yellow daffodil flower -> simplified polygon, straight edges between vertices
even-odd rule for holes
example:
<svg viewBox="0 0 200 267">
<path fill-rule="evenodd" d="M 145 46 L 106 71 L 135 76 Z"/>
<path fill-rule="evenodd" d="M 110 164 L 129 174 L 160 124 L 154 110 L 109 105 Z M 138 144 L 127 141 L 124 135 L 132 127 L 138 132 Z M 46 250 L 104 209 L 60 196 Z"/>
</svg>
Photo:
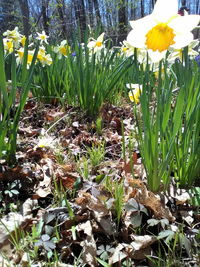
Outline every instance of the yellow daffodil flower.
<svg viewBox="0 0 200 267">
<path fill-rule="evenodd" d="M 19 27 L 15 27 L 15 29 L 11 31 L 9 30 L 8 30 L 2 34 L 4 35 L 2 36 L 6 36 L 6 38 L 11 39 L 14 43 L 16 47 L 19 43 L 21 39 L 22 35 L 19 33 L 18 28 Z"/>
<path fill-rule="evenodd" d="M 136 84 L 126 84 L 126 86 L 128 89 L 132 89 L 129 92 L 129 97 L 131 102 L 136 102 L 134 103 L 139 104 L 139 101 L 142 90 L 142 85 Z"/>
<path fill-rule="evenodd" d="M 90 40 L 88 44 L 87 43 L 87 47 L 93 51 L 95 54 L 98 50 L 99 52 L 103 47 L 104 49 L 104 43 L 103 41 L 105 33 L 102 33 L 96 40 L 92 38 L 90 38 Z"/>
<path fill-rule="evenodd" d="M 49 65 L 48 66 L 52 64 L 52 59 L 50 54 L 46 54 L 44 55 L 40 54 L 39 53 L 38 58 L 44 68 L 45 65 Z"/>
<path fill-rule="evenodd" d="M 63 40 L 60 44 L 60 45 L 54 48 L 54 52 L 57 53 L 58 53 L 58 57 L 59 59 L 63 56 L 67 57 L 68 55 L 71 51 L 71 49 L 67 42 L 67 40 Z"/>
<path fill-rule="evenodd" d="M 4 48 L 7 54 L 8 53 L 9 54 L 13 52 L 14 44 L 13 46 L 13 41 L 14 40 L 5 38 L 3 39 L 4 47 Z"/>
<path fill-rule="evenodd" d="M 47 39 L 48 38 L 50 38 L 46 35 L 45 31 L 41 31 L 43 32 L 41 34 L 37 32 L 38 36 L 37 35 L 36 39 L 40 40 L 40 41 L 42 45 L 44 41 L 47 45 L 48 44 Z"/>
<path fill-rule="evenodd" d="M 167 50 L 171 47 L 176 49 L 180 49 L 188 45 L 193 39 L 193 35 L 191 32 L 198 24 L 200 20 L 200 15 L 190 15 L 180 16 L 178 13 L 178 0 L 157 0 L 153 12 L 149 15 L 143 18 L 139 19 L 135 21 L 129 21 L 133 29 L 127 36 L 127 41 L 133 46 L 137 48 L 146 48 L 150 52 L 153 57 L 158 57 L 158 61 L 165 56 Z M 153 55 L 154 52 L 158 55 Z"/>
<path fill-rule="evenodd" d="M 22 63 L 24 54 L 24 48 L 19 48 L 21 49 L 17 50 L 17 56 L 16 60 L 17 64 Z M 34 53 L 34 51 L 30 51 L 29 49 L 28 53 L 27 62 L 27 66 L 28 70 L 30 66 L 31 65 Z"/>
<path fill-rule="evenodd" d="M 26 38 L 26 36 L 24 35 L 22 36 L 20 41 L 23 47 L 25 46 Z"/>
</svg>

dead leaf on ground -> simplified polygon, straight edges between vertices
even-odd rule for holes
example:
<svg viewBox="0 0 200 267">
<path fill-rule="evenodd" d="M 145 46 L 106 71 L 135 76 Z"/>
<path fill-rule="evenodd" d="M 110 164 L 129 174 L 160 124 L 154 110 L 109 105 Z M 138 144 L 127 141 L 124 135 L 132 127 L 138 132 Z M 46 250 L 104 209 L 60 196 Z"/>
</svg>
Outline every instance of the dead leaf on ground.
<svg viewBox="0 0 200 267">
<path fill-rule="evenodd" d="M 95 220 L 102 228 L 104 233 L 108 235 L 112 235 L 115 234 L 116 228 L 115 230 L 114 224 L 112 218 L 111 211 L 106 207 L 104 203 L 101 202 L 99 198 L 96 198 L 88 193 L 82 192 L 84 191 L 79 191 L 79 196 L 76 200 L 76 202 L 77 204 L 82 206 L 82 208 L 86 208 L 90 210 L 91 214 Z"/>
<path fill-rule="evenodd" d="M 63 112 L 53 111 L 55 112 L 51 111 L 53 112 L 48 112 L 45 114 L 45 118 L 46 120 L 51 122 L 52 121 L 56 120 L 55 119 L 63 117 L 65 114 L 65 112 Z"/>
<path fill-rule="evenodd" d="M 147 208 L 152 211 L 156 219 L 157 218 L 167 218 L 169 221 L 173 222 L 175 219 L 172 215 L 169 209 L 161 200 L 159 196 L 150 191 L 148 191 L 145 185 L 142 181 L 138 179 L 134 179 L 129 176 L 125 176 L 125 180 L 126 194 L 125 202 L 126 202 L 131 198 L 135 198 L 135 200 L 139 203 L 143 205 Z"/>
<path fill-rule="evenodd" d="M 76 227 L 77 232 L 79 232 L 79 233 L 83 231 L 86 236 L 85 236 L 84 240 L 80 242 L 80 244 L 83 248 L 82 254 L 82 258 L 84 262 L 85 263 L 92 267 L 93 267 L 97 266 L 96 255 L 97 250 L 96 245 L 96 243 L 93 236 L 91 222 L 89 221 L 86 222 L 78 225 Z"/>
<path fill-rule="evenodd" d="M 35 193 L 34 198 L 41 197 L 43 198 L 52 193 L 51 188 L 52 177 L 53 169 L 53 164 L 51 160 L 52 159 L 46 159 L 47 164 L 43 166 L 42 165 L 43 177 L 44 177 L 42 181 L 40 181 L 35 191 Z"/>
</svg>

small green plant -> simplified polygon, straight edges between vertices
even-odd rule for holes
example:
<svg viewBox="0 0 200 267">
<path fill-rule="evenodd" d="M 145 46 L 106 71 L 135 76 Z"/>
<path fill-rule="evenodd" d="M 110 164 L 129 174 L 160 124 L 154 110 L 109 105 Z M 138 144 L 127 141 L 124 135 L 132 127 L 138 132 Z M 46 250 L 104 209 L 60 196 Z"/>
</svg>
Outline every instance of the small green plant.
<svg viewBox="0 0 200 267">
<path fill-rule="evenodd" d="M 62 147 L 57 147 L 55 150 L 55 154 L 56 162 L 61 165 L 64 165 L 65 163 L 65 159 L 63 149 Z"/>
<path fill-rule="evenodd" d="M 102 122 L 102 117 L 98 117 L 96 120 L 96 131 L 98 135 L 102 135 L 102 125 L 103 127 Z"/>
<path fill-rule="evenodd" d="M 89 160 L 85 157 L 84 156 L 79 160 L 78 165 L 79 174 L 85 179 L 88 180 L 90 172 L 89 165 Z"/>
<path fill-rule="evenodd" d="M 7 188 L 4 192 L 4 194 L 9 196 L 10 198 L 14 196 L 14 195 L 18 195 L 19 193 L 19 188 L 21 188 L 21 182 L 18 180 L 17 180 L 13 182 L 8 184 Z"/>
<path fill-rule="evenodd" d="M 124 195 L 124 187 L 123 182 L 119 183 L 119 185 L 116 181 L 114 188 L 114 194 L 115 204 L 115 208 L 117 220 L 117 226 L 119 227 L 121 216 L 123 210 L 124 202 L 123 203 Z"/>
<path fill-rule="evenodd" d="M 105 145 L 103 144 L 99 144 L 101 145 L 95 146 L 94 145 L 90 148 L 87 148 L 87 152 L 89 157 L 89 159 L 91 163 L 92 167 L 94 167 L 94 168 L 98 166 L 104 159 L 106 151 L 105 150 Z"/>
</svg>

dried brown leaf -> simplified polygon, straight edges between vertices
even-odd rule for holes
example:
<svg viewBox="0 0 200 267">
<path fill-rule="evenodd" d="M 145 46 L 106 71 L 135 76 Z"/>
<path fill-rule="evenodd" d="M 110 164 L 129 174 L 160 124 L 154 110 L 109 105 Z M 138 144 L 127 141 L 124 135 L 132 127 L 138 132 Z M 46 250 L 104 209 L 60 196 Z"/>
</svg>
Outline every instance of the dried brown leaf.
<svg viewBox="0 0 200 267">
<path fill-rule="evenodd" d="M 80 242 L 80 244 L 83 248 L 82 257 L 83 261 L 90 266 L 94 267 L 97 266 L 96 255 L 97 250 L 96 245 L 96 243 L 93 236 L 91 223 L 92 222 L 88 221 L 87 222 L 80 224 L 76 226 L 76 230 L 79 232 L 83 231 L 86 236 L 84 240 Z"/>
</svg>

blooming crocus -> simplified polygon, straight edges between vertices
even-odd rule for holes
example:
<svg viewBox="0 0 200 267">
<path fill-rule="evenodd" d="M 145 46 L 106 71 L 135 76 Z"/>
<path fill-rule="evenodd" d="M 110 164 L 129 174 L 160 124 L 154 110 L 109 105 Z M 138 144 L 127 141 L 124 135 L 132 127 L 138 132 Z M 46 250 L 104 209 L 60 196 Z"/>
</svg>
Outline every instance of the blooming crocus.
<svg viewBox="0 0 200 267">
<path fill-rule="evenodd" d="M 142 85 L 136 84 L 126 84 L 126 87 L 131 90 L 129 92 L 129 97 L 131 102 L 136 102 L 134 103 L 139 104 L 139 101 L 142 90 Z"/>
<path fill-rule="evenodd" d="M 90 40 L 88 44 L 87 45 L 88 48 L 92 50 L 93 50 L 94 53 L 97 53 L 95 52 L 102 50 L 100 49 L 104 48 L 104 44 L 103 41 L 105 33 L 102 33 L 96 40 L 92 38 L 90 38 Z"/>
<path fill-rule="evenodd" d="M 50 38 L 46 35 L 45 31 L 41 31 L 43 32 L 41 34 L 37 32 L 38 37 L 37 35 L 36 39 L 40 40 L 40 41 L 42 45 L 44 41 L 47 45 L 48 44 L 47 39 L 48 38 Z"/>
<path fill-rule="evenodd" d="M 172 47 L 176 49 L 180 49 L 188 45 L 193 39 L 193 35 L 191 32 L 198 24 L 200 20 L 200 15 L 190 15 L 180 16 L 178 13 L 178 0 L 157 0 L 153 12 L 149 15 L 145 17 L 135 21 L 129 21 L 133 29 L 127 36 L 127 41 L 132 45 L 137 48 L 144 48 L 144 47 L 153 53 L 157 53 L 159 61 L 161 57 L 164 57 L 168 48 Z"/>
</svg>

